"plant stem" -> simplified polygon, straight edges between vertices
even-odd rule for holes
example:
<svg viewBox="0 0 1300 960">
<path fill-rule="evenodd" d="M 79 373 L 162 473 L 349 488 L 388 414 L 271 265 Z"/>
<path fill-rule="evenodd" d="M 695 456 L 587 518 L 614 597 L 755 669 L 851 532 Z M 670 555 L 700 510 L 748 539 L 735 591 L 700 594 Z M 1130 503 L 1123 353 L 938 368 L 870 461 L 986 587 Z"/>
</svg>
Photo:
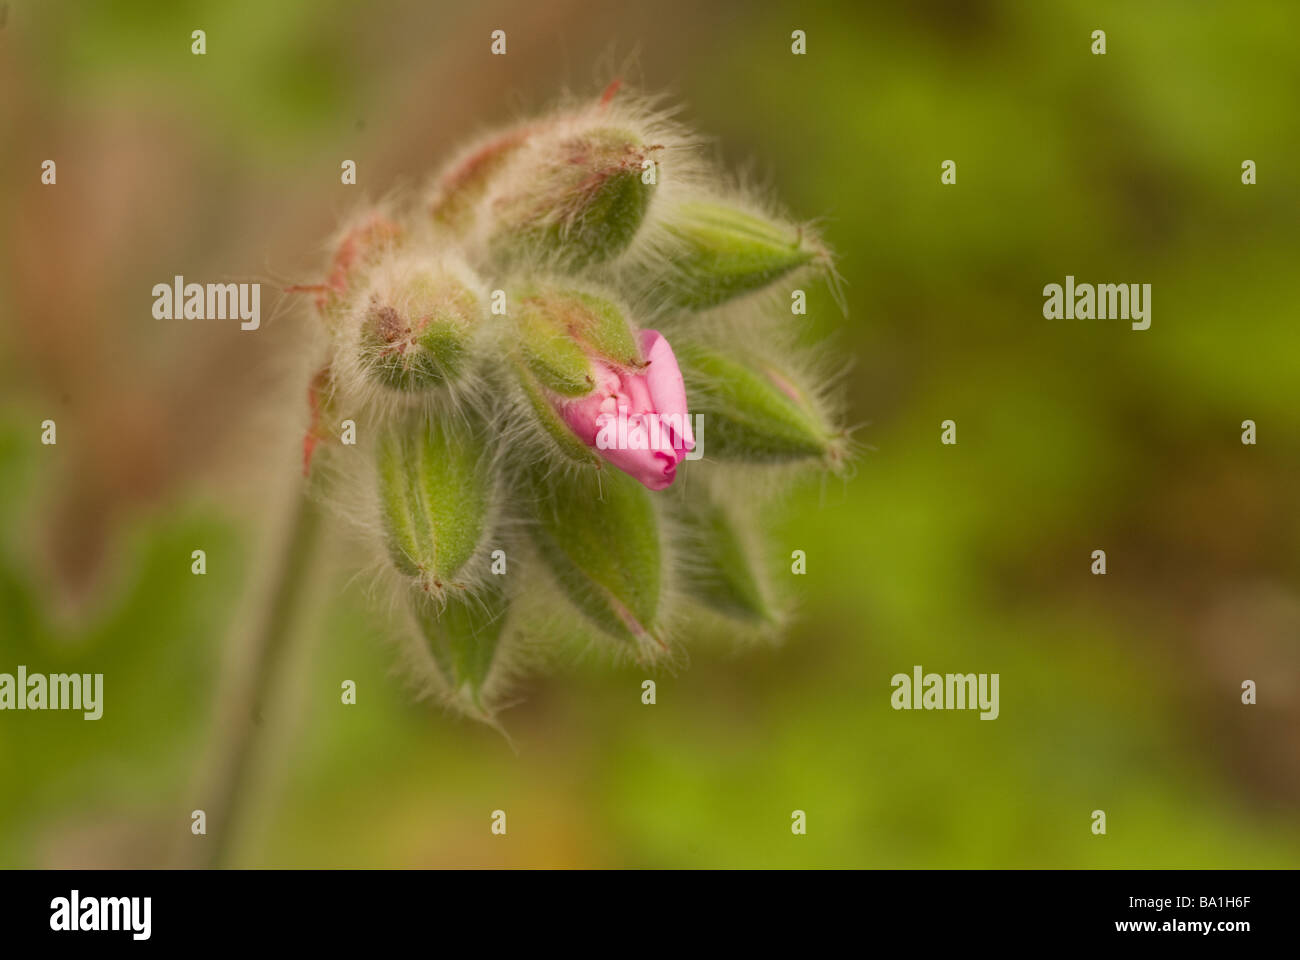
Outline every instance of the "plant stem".
<svg viewBox="0 0 1300 960">
<path fill-rule="evenodd" d="M 228 704 L 229 709 L 220 715 L 220 722 L 229 723 L 229 739 L 225 741 L 219 779 L 216 783 L 217 802 L 209 805 L 207 823 L 212 840 L 207 867 L 227 867 L 247 804 L 247 790 L 258 740 L 257 731 L 262 722 L 264 705 L 275 687 L 294 633 L 294 622 L 312 570 L 320 524 L 319 510 L 304 492 L 299 494 L 289 532 L 265 609 L 255 627 L 254 646 L 247 672 L 236 677 Z"/>
</svg>

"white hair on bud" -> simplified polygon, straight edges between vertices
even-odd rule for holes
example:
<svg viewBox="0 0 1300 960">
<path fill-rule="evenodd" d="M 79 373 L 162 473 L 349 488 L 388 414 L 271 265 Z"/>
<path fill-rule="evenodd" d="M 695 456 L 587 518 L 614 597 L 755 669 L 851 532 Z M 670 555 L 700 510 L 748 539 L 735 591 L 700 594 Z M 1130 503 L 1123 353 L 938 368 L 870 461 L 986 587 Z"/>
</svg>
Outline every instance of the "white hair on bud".
<svg viewBox="0 0 1300 960">
<path fill-rule="evenodd" d="M 537 119 L 484 138 L 480 150 L 513 137 L 519 138 L 477 202 L 465 235 L 466 246 L 476 264 L 493 262 L 493 244 L 516 225 L 509 222 L 512 213 L 522 215 L 538 226 L 557 222 L 567 209 L 565 196 L 555 196 L 556 184 L 544 174 L 550 169 L 565 169 L 574 144 L 601 132 L 625 132 L 629 139 L 629 163 L 634 163 L 643 187 L 650 192 L 646 218 L 653 217 L 656 209 L 672 200 L 674 194 L 705 179 L 706 171 L 699 159 L 698 142 L 674 119 L 678 109 L 666 106 L 663 100 L 620 90 L 608 99 L 571 101 Z M 540 249 L 534 244 L 514 252 L 513 262 L 526 273 L 545 273 L 563 269 L 563 251 Z M 653 165 L 653 183 L 645 183 L 647 161 Z M 627 255 L 621 250 L 608 258 L 611 263 Z M 609 264 L 595 263 L 593 270 Z"/>
<path fill-rule="evenodd" d="M 837 302 L 843 308 L 839 277 L 835 270 L 833 256 L 813 223 L 792 220 L 773 203 L 761 201 L 753 191 L 724 187 L 720 182 L 705 188 L 684 189 L 676 192 L 671 201 L 663 203 L 638 236 L 634 245 L 617 265 L 616 281 L 620 288 L 634 292 L 640 309 L 648 316 L 672 315 L 685 311 L 713 314 L 737 303 L 753 308 L 756 302 L 774 301 L 788 296 L 789 289 L 818 276 L 827 278 Z M 798 238 L 799 246 L 810 254 L 808 262 L 788 269 L 776 279 L 757 289 L 736 294 L 722 302 L 697 308 L 678 306 L 673 299 L 673 293 L 679 286 L 699 280 L 685 271 L 684 241 L 671 228 L 686 205 L 694 203 L 717 204 L 781 227 Z"/>
<path fill-rule="evenodd" d="M 467 408 L 483 408 L 482 362 L 492 339 L 488 312 L 489 294 L 480 279 L 454 251 L 407 250 L 384 257 L 378 261 L 344 306 L 337 334 L 334 372 L 343 392 L 359 407 L 382 421 L 389 419 L 421 406 L 434 414 L 454 414 Z M 450 300 L 458 289 L 467 291 L 474 301 L 471 317 L 466 318 L 467 344 L 463 368 L 440 385 L 406 390 L 384 383 L 374 367 L 382 351 L 375 345 L 366 343 L 366 327 L 377 310 L 390 310 L 401 324 L 417 319 L 419 312 L 411 286 L 422 278 L 446 285 L 445 297 Z M 409 329 L 404 334 L 402 348 L 410 347 Z"/>
</svg>

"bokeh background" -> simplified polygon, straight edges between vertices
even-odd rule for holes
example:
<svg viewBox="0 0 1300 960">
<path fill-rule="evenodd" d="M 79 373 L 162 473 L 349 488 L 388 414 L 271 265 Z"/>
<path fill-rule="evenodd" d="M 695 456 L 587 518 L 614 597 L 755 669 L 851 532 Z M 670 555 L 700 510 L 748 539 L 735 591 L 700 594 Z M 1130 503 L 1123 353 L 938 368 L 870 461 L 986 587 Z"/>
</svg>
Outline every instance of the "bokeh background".
<svg viewBox="0 0 1300 960">
<path fill-rule="evenodd" d="M 719 158 L 824 227 L 846 282 L 847 318 L 821 286 L 810 291 L 810 324 L 854 361 L 846 396 L 866 452 L 852 480 L 802 488 L 773 517 L 777 547 L 808 551 L 798 623 L 780 647 L 692 646 L 689 668 L 659 677 L 658 705 L 640 704 L 641 671 L 582 656 L 522 682 L 501 734 L 413 699 L 366 596 L 329 539 L 303 622 L 258 725 L 258 756 L 227 862 L 242 866 L 1277 867 L 1300 865 L 1300 316 L 1295 289 L 1300 205 L 1300 6 L 1274 3 L 916 2 L 893 4 L 626 3 L 118 2 L 104 4 L 4 2 L 0 49 L 0 670 L 105 672 L 106 714 L 0 713 L 0 866 L 156 866 L 205 862 L 214 838 L 190 836 L 190 810 L 206 805 L 228 687 L 295 481 L 301 391 L 294 351 L 311 316 L 267 297 L 257 335 L 226 322 L 154 321 L 150 287 L 171 277 L 286 283 L 319 275 L 327 235 L 359 203 L 420 182 L 459 142 L 572 91 L 597 93 L 614 74 L 673 96 Z M 1001 719 L 889 709 L 889 677 L 918 663 L 928 670 L 1001 673 Z M 1138 334 L 1119 321 L 1044 321 L 1041 288 L 1071 273 L 1081 281 L 1153 283 L 1153 327 Z M 495 28 L 508 31 L 508 56 L 487 55 Z M 341 160 L 357 160 L 359 186 L 339 184 Z M 508 812 L 508 837 L 488 833 L 491 810 Z M 940 421 L 958 422 L 958 446 L 939 445 Z M 58 420 L 58 446 L 39 445 L 44 418 Z M 340 680 L 358 682 L 358 705 L 340 706 Z M 1108 550 L 1109 575 L 1089 575 L 1095 548 Z M 57 160 L 58 186 L 39 184 L 41 161 Z M 790 834 L 791 810 L 807 810 L 808 836 Z M 957 186 L 940 186 L 940 162 L 957 161 Z M 1105 28 L 1109 53 L 1091 56 L 1089 34 Z M 190 575 L 194 548 L 207 549 L 208 575 Z M 207 30 L 207 56 L 189 53 L 194 28 Z M 1257 681 L 1259 704 L 1240 704 L 1242 680 Z M 807 56 L 789 53 L 794 28 L 808 33 Z M 1258 422 L 1258 446 L 1239 442 L 1245 418 Z M 1258 185 L 1241 185 L 1242 160 L 1258 163 Z M 1107 811 L 1107 836 L 1089 831 L 1096 808 Z"/>
</svg>

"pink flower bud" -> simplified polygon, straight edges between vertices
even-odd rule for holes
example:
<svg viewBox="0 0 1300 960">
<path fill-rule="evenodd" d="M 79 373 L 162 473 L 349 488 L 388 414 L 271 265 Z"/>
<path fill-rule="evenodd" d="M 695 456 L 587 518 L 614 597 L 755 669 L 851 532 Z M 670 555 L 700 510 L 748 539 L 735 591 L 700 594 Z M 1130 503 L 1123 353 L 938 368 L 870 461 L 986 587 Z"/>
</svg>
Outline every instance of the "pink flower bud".
<svg viewBox="0 0 1300 960">
<path fill-rule="evenodd" d="M 694 445 L 683 378 L 671 346 L 657 330 L 642 330 L 637 339 L 647 363 L 637 370 L 615 368 L 592 356 L 591 361 L 597 387 L 585 397 L 570 400 L 552 395 L 551 401 L 570 429 L 588 446 L 594 448 L 599 455 L 652 490 L 662 490 L 674 482 L 677 466 Z"/>
</svg>

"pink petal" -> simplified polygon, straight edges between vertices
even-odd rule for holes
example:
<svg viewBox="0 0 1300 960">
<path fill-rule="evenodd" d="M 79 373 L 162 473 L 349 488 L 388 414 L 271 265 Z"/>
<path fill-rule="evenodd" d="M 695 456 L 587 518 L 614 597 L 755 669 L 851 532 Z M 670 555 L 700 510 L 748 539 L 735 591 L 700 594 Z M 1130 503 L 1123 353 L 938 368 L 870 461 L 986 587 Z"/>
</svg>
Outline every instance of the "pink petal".
<svg viewBox="0 0 1300 960">
<path fill-rule="evenodd" d="M 638 339 L 648 365 L 641 372 L 619 371 L 597 360 L 592 361 L 597 377 L 597 387 L 588 396 L 574 400 L 551 397 L 552 402 L 570 428 L 586 445 L 595 449 L 604 459 L 652 490 L 662 490 L 674 481 L 677 467 L 694 443 L 682 375 L 670 345 L 656 330 L 644 330 Z M 634 449 L 616 446 L 600 450 L 597 440 L 608 418 L 614 418 L 608 429 L 617 436 L 618 416 L 626 417 L 626 439 L 642 430 L 647 431 L 647 441 L 655 438 L 645 418 L 650 415 L 671 418 L 658 424 L 658 440 L 653 449 Z"/>
<path fill-rule="evenodd" d="M 640 345 L 648 363 L 642 378 L 646 382 L 654 410 L 662 417 L 666 416 L 672 418 L 669 423 L 681 423 L 684 437 L 675 439 L 674 448 L 677 462 L 684 460 L 685 453 L 694 446 L 694 437 L 689 415 L 684 382 L 679 366 L 669 343 L 657 330 L 643 330 L 640 334 Z"/>
</svg>

